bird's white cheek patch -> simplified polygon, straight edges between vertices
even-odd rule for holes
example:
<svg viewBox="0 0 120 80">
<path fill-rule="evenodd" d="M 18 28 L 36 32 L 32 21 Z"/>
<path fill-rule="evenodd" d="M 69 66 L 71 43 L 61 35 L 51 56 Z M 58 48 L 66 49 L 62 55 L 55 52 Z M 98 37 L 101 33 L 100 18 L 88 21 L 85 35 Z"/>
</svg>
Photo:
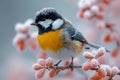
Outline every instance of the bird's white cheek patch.
<svg viewBox="0 0 120 80">
<path fill-rule="evenodd" d="M 63 25 L 63 20 L 62 19 L 59 19 L 55 20 L 52 24 L 52 29 L 55 30 L 59 28 Z"/>
<path fill-rule="evenodd" d="M 44 21 L 40 21 L 39 24 L 41 24 L 43 27 L 48 28 L 49 26 L 53 21 L 51 19 L 47 19 Z"/>
</svg>

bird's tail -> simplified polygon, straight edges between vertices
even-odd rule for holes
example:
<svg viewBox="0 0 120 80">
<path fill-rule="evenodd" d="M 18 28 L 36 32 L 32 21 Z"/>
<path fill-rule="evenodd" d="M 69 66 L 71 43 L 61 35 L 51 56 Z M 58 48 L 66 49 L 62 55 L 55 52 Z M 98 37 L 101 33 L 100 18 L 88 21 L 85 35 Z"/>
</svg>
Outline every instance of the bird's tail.
<svg viewBox="0 0 120 80">
<path fill-rule="evenodd" d="M 88 44 L 89 46 L 94 48 L 99 49 L 101 46 L 95 44 L 89 43 Z M 106 52 L 111 52 L 109 50 L 105 48 Z"/>
</svg>

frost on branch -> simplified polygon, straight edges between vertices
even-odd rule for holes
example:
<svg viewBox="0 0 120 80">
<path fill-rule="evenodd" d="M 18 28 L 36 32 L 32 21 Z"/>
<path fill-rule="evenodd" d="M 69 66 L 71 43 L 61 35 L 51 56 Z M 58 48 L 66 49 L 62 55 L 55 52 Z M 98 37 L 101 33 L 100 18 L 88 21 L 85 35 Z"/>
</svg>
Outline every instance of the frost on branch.
<svg viewBox="0 0 120 80">
<path fill-rule="evenodd" d="M 33 50 L 35 50 L 37 47 L 37 42 L 36 38 L 37 36 L 37 32 L 34 32 L 30 33 L 30 29 L 31 25 L 30 24 L 34 21 L 32 19 L 28 19 L 25 23 L 21 24 L 23 23 L 17 23 L 15 26 L 15 30 L 17 34 L 15 36 L 13 40 L 13 44 L 17 47 L 19 51 L 24 51 L 27 46 L 28 46 Z"/>
<path fill-rule="evenodd" d="M 120 71 L 118 67 L 115 66 L 111 67 L 109 65 L 105 64 L 100 64 L 98 60 L 100 57 L 104 56 L 105 53 L 106 55 L 105 49 L 103 47 L 99 48 L 97 51 L 89 52 L 85 52 L 83 53 L 83 57 L 87 59 L 87 61 L 80 65 L 79 66 L 79 62 L 77 58 L 75 58 L 73 62 L 74 62 L 73 68 L 75 69 L 80 68 L 81 68 L 85 71 L 91 70 L 92 72 L 93 70 L 93 75 L 90 75 L 89 80 L 98 80 L 102 79 L 105 80 L 109 80 L 113 78 L 117 75 L 120 75 Z M 53 59 L 49 57 L 50 58 L 39 58 L 37 62 L 37 64 L 36 62 L 33 66 L 33 68 L 36 72 L 36 76 L 37 78 L 41 78 L 46 74 L 44 73 L 48 71 L 48 73 L 47 73 L 50 78 L 52 78 L 56 76 L 62 72 L 62 71 L 66 70 L 70 73 L 72 73 L 70 68 L 69 66 L 70 62 L 69 61 L 65 61 L 64 64 L 61 65 L 61 64 L 57 66 L 53 65 L 55 64 Z M 107 78 L 109 79 L 106 79 Z"/>
<path fill-rule="evenodd" d="M 89 70 L 94 69 L 95 70 L 93 74 L 91 76 L 90 74 L 89 80 L 102 80 L 100 79 L 105 80 L 112 80 L 115 75 L 120 75 L 120 69 L 119 71 L 118 67 L 114 66 L 115 67 L 110 67 L 109 65 L 101 64 L 99 63 L 98 58 L 102 56 L 106 53 L 104 48 L 100 48 L 96 51 L 91 52 L 93 53 L 88 52 L 84 52 L 83 55 L 86 59 L 89 59 L 82 65 L 82 69 L 86 71 Z"/>
<path fill-rule="evenodd" d="M 56 76 L 63 70 L 67 70 L 68 71 L 64 74 L 69 75 L 71 74 L 71 71 L 69 66 L 70 62 L 69 61 L 65 61 L 63 65 L 57 66 L 53 65 L 55 64 L 53 59 L 49 57 L 45 59 L 43 58 L 39 58 L 37 62 L 37 64 L 36 62 L 33 66 L 33 68 L 36 72 L 37 70 L 36 77 L 39 78 L 43 77 L 44 74 L 47 69 L 49 71 L 48 74 L 50 78 L 52 78 Z M 81 66 L 77 66 L 78 60 L 76 57 L 73 61 L 74 62 L 74 66 L 72 67 L 77 68 L 81 68 Z"/>
</svg>

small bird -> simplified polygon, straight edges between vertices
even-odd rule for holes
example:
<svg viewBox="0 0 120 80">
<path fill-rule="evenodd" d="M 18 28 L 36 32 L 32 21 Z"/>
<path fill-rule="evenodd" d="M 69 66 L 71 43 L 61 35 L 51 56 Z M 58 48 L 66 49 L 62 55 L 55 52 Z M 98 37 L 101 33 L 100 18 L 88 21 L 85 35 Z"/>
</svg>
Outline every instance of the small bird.
<svg viewBox="0 0 120 80">
<path fill-rule="evenodd" d="M 78 31 L 78 30 L 74 28 L 70 22 L 64 18 L 53 8 L 43 8 L 43 9 L 37 12 L 36 15 L 35 22 L 30 25 L 34 25 L 38 27 L 38 33 L 37 37 L 39 45 L 42 50 L 47 53 L 47 55 L 53 58 L 54 59 L 55 59 L 59 60 L 72 58 L 72 60 L 70 65 L 72 68 L 73 62 L 73 57 L 75 57 L 79 55 L 84 48 L 88 49 L 91 47 L 94 47 L 92 48 L 97 48 L 97 49 L 100 47 L 89 43 L 88 42 L 84 37 L 81 32 Z M 87 46 L 85 45 L 90 46 L 90 47 L 86 47 L 84 46 Z"/>
</svg>

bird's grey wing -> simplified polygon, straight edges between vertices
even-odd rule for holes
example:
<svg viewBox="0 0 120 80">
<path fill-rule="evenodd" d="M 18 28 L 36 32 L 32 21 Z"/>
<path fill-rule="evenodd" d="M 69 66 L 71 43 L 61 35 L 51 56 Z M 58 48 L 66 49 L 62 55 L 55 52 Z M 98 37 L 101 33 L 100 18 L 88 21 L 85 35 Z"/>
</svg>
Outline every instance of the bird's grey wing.
<svg viewBox="0 0 120 80">
<path fill-rule="evenodd" d="M 88 43 L 86 39 L 84 37 L 81 32 L 77 31 L 75 28 L 68 24 L 65 24 L 63 28 L 66 32 L 67 30 L 67 32 L 71 38 L 72 40 L 76 40 L 84 43 Z"/>
<path fill-rule="evenodd" d="M 88 43 L 86 39 L 84 37 L 81 32 L 77 31 L 74 27 L 71 27 L 73 26 L 69 24 L 65 24 L 63 27 L 64 31 L 65 29 L 64 33 L 66 31 L 69 35 L 72 40 L 74 40 L 82 42 L 89 45 L 90 47 L 98 49 L 99 48 L 101 47 L 99 46 L 94 44 Z M 111 52 L 107 49 L 104 49 L 108 52 Z M 86 49 L 88 48 L 87 46 Z"/>
</svg>

